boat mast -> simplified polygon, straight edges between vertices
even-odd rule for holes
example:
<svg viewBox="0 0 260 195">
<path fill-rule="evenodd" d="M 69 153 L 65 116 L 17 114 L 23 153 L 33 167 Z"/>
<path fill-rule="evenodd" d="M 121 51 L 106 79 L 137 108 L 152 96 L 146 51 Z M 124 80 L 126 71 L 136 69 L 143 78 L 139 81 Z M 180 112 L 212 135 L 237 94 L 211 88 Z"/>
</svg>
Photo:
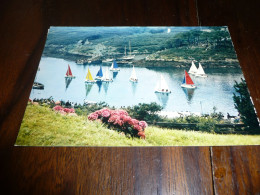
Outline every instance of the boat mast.
<svg viewBox="0 0 260 195">
<path fill-rule="evenodd" d="M 130 57 L 131 55 L 131 45 L 129 40 L 129 45 Z"/>
</svg>

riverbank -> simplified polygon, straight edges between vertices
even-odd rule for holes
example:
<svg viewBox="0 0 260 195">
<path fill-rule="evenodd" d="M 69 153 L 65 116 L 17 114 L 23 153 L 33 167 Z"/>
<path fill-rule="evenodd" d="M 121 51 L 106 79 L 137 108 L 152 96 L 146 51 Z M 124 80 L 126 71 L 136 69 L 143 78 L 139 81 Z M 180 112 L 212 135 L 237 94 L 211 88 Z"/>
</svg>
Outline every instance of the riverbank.
<svg viewBox="0 0 260 195">
<path fill-rule="evenodd" d="M 137 57 L 138 58 L 133 60 L 128 64 L 119 64 L 119 66 L 124 67 L 128 67 L 133 65 L 137 67 L 156 68 L 184 68 L 189 69 L 191 65 L 191 60 L 178 60 L 180 61 L 172 60 L 150 60 L 140 59 Z M 204 60 L 200 61 L 200 62 L 204 68 L 221 68 L 225 69 L 232 68 L 240 68 L 239 62 L 236 60 L 227 59 L 229 60 L 221 60 L 217 61 L 209 60 Z M 55 54 L 51 53 L 47 55 L 46 54 L 41 57 L 49 57 L 58 58 L 66 60 L 75 62 L 75 64 L 77 60 L 83 60 L 88 61 L 89 57 L 83 55 L 75 54 L 66 54 L 60 53 L 62 54 Z M 106 66 L 106 65 L 111 66 L 112 61 L 108 63 L 101 63 Z M 100 63 L 96 64 L 88 63 L 91 65 L 95 65 L 99 66 L 101 65 Z M 84 64 L 77 64 L 81 66 Z M 102 61 L 102 58 L 98 59 Z"/>
</svg>

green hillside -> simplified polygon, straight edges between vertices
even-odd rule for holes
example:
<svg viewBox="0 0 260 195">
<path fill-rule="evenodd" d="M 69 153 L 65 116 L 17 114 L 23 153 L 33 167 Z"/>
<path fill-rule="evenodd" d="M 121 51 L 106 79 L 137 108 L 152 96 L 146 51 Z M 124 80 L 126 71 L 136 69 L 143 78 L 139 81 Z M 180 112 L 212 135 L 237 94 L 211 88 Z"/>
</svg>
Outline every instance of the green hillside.
<svg viewBox="0 0 260 195">
<path fill-rule="evenodd" d="M 167 27 L 157 28 L 131 27 L 123 27 L 119 28 L 113 27 L 98 27 L 86 28 L 82 27 L 76 28 L 62 27 L 55 27 L 50 29 L 43 55 L 53 57 L 59 57 L 72 60 L 96 58 L 101 60 L 110 57 L 117 58 L 123 56 L 126 47 L 129 53 L 129 41 L 131 44 L 131 51 L 136 55 L 142 55 L 143 59 L 136 59 L 135 64 L 142 66 L 157 66 L 159 61 L 160 66 L 167 66 L 190 65 L 190 60 L 196 60 L 202 62 L 206 62 L 205 66 L 217 66 L 221 64 L 222 66 L 238 66 L 238 62 L 227 27 L 168 27 L 172 30 L 167 34 Z"/>
<path fill-rule="evenodd" d="M 47 107 L 28 104 L 23 121 L 16 141 L 16 145 L 37 146 L 187 146 L 232 145 L 255 145 L 260 143 L 260 135 L 223 135 L 200 132 L 179 130 L 172 130 L 150 126 L 145 130 L 146 137 L 145 141 L 139 138 L 128 138 L 123 134 L 113 130 L 109 129 L 101 123 L 88 121 L 85 116 L 69 116 L 56 113 Z"/>
</svg>

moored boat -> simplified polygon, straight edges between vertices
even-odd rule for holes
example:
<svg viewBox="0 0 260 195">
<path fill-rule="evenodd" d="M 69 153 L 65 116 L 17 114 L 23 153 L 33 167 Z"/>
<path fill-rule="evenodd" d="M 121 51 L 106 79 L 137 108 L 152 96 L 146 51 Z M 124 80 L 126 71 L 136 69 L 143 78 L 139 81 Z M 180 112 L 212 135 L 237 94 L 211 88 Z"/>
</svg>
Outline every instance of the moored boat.
<svg viewBox="0 0 260 195">
<path fill-rule="evenodd" d="M 33 88 L 34 89 L 38 89 L 43 90 L 44 89 L 44 85 L 43 84 L 38 82 L 34 82 L 33 85 L 32 89 Z"/>
<path fill-rule="evenodd" d="M 184 74 L 185 74 L 184 77 L 183 81 L 181 85 L 181 87 L 193 89 L 196 88 L 195 84 L 194 83 L 189 75 L 185 69 Z"/>
</svg>

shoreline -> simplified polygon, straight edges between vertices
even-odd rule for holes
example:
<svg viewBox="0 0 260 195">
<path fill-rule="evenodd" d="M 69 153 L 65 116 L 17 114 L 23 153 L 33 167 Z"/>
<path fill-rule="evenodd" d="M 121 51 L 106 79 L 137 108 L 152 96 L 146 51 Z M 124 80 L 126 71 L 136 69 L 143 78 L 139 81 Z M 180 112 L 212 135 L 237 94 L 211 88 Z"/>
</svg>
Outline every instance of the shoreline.
<svg viewBox="0 0 260 195">
<path fill-rule="evenodd" d="M 137 60 L 134 60 L 130 62 L 132 63 L 126 64 L 119 64 L 119 66 L 124 67 L 132 67 L 132 65 L 137 66 L 135 67 L 154 68 L 190 68 L 191 64 L 191 60 L 184 60 L 180 61 L 168 60 L 169 61 L 163 60 L 150 60 L 141 59 Z M 203 60 L 199 62 L 201 62 L 203 67 L 206 68 L 212 68 L 216 69 L 221 68 L 241 68 L 239 62 L 235 60 L 225 60 L 217 61 L 207 60 Z M 76 60 L 81 59 L 86 59 L 87 57 L 82 55 L 76 54 L 69 54 L 47 55 L 43 54 L 42 57 L 47 58 L 53 58 L 62 59 L 73 62 L 80 66 L 85 66 L 89 65 L 100 66 L 100 63 L 79 64 L 76 63 Z M 101 64 L 105 66 L 111 66 L 111 62 L 102 62 Z M 195 59 L 195 63 L 199 63 L 196 61 Z"/>
</svg>

